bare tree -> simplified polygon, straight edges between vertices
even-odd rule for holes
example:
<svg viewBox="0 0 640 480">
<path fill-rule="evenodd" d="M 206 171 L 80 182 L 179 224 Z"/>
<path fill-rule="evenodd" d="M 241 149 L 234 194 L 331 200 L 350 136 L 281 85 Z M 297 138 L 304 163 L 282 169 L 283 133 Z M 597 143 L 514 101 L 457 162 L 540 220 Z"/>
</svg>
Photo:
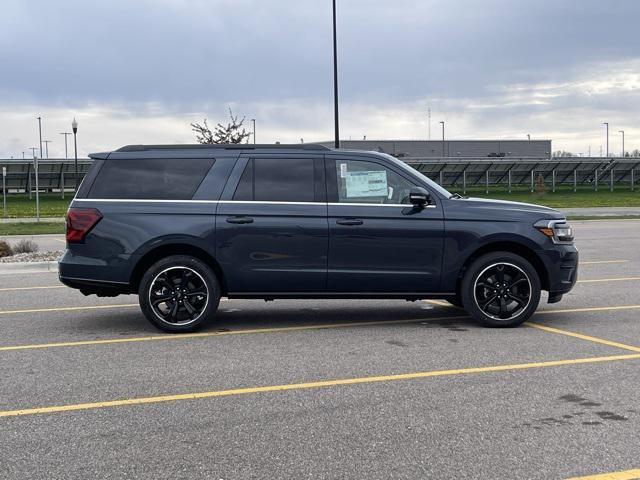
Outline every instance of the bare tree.
<svg viewBox="0 0 640 480">
<path fill-rule="evenodd" d="M 233 144 L 248 143 L 251 133 L 242 128 L 245 118 L 244 116 L 238 123 L 238 116 L 233 115 L 231 108 L 229 108 L 230 121 L 225 125 L 218 123 L 212 132 L 205 119 L 202 124 L 196 123 L 191 123 L 192 131 L 196 132 L 196 139 L 199 144 Z"/>
</svg>

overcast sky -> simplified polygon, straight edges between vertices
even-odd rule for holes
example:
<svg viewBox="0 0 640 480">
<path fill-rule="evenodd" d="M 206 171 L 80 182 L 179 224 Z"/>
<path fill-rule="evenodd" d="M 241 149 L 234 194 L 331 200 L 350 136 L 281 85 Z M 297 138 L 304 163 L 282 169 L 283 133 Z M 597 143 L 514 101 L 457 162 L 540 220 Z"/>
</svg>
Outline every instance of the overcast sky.
<svg viewBox="0 0 640 480">
<path fill-rule="evenodd" d="M 52 140 L 49 156 L 64 156 L 64 142 L 60 132 L 69 131 L 73 116 L 79 121 L 79 154 L 113 149 L 128 143 L 178 143 L 195 141 L 188 123 L 208 118 L 211 124 L 226 119 L 228 106 L 241 116 L 256 119 L 258 143 L 332 140 L 333 133 L 331 30 L 331 0 L 3 0 L 0 18 L 0 157 L 20 157 L 38 142 L 36 116 L 43 116 L 43 138 Z M 446 120 L 448 138 L 552 138 L 553 148 L 586 154 L 590 145 L 595 156 L 605 141 L 603 121 L 611 124 L 610 150 L 620 152 L 620 130 L 625 130 L 627 151 L 640 147 L 640 0 L 338 0 L 338 38 L 342 138 L 360 139 L 427 139 L 427 107 L 432 110 L 431 137 L 440 139 L 439 120 Z"/>
</svg>

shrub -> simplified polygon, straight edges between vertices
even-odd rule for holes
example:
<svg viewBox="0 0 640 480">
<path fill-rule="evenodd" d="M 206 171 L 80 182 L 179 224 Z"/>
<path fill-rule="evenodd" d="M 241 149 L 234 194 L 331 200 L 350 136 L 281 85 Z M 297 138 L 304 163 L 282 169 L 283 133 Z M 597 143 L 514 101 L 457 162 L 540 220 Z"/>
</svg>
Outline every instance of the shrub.
<svg viewBox="0 0 640 480">
<path fill-rule="evenodd" d="M 24 239 L 18 242 L 14 245 L 13 250 L 14 254 L 25 253 L 32 253 L 38 251 L 38 245 L 34 242 L 30 240 Z"/>
<path fill-rule="evenodd" d="M 6 241 L 0 240 L 0 258 L 13 255 L 13 251 L 11 247 Z"/>
</svg>

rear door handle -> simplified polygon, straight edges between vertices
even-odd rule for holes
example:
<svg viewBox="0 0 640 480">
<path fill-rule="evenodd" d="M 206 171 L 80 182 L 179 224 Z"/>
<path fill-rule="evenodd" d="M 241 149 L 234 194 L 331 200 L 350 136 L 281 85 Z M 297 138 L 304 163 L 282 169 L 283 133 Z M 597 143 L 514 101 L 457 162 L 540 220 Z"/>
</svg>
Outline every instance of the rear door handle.
<svg viewBox="0 0 640 480">
<path fill-rule="evenodd" d="M 344 218 L 342 219 L 338 219 L 336 222 L 337 224 L 342 225 L 350 226 L 361 225 L 365 222 L 362 221 L 364 220 L 352 218 Z"/>
<path fill-rule="evenodd" d="M 254 219 L 250 217 L 242 216 L 238 216 L 234 217 L 227 217 L 226 221 L 227 223 L 238 224 L 246 224 L 253 223 Z"/>
</svg>

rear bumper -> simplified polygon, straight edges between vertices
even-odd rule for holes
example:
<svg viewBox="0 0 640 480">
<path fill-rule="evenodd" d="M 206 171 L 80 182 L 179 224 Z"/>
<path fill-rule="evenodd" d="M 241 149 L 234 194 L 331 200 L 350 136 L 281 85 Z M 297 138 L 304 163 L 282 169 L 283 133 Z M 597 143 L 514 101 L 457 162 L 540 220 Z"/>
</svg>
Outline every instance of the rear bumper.
<svg viewBox="0 0 640 480">
<path fill-rule="evenodd" d="M 67 250 L 59 262 L 58 275 L 60 281 L 65 285 L 79 290 L 86 295 L 93 294 L 111 296 L 123 293 L 131 293 L 127 277 L 129 255 L 120 255 L 115 259 L 106 260 L 83 256 Z"/>
</svg>

